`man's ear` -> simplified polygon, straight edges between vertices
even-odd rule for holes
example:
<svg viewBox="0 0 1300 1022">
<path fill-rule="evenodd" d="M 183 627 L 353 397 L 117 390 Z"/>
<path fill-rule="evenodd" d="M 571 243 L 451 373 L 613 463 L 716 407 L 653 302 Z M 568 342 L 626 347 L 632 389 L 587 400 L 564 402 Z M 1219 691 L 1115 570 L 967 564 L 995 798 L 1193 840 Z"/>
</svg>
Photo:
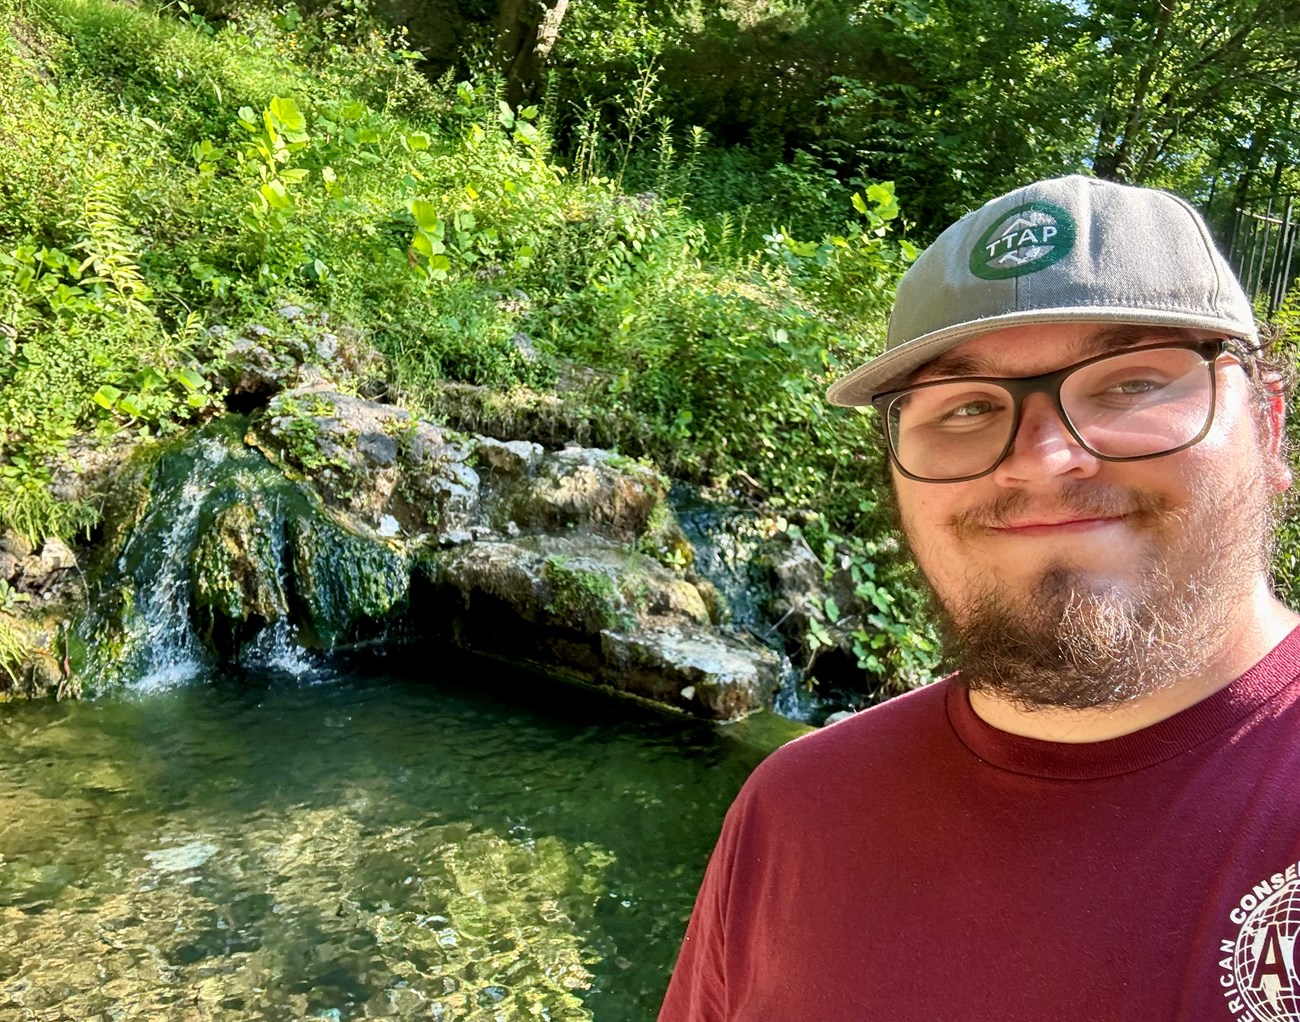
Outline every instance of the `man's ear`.
<svg viewBox="0 0 1300 1022">
<path fill-rule="evenodd" d="M 1282 492 L 1292 487 L 1293 473 L 1287 457 L 1286 444 L 1286 426 L 1287 394 L 1282 377 L 1272 374 L 1263 381 L 1266 388 L 1266 405 L 1262 424 L 1266 430 L 1265 442 L 1267 455 L 1274 466 L 1273 488 L 1277 492 Z"/>
</svg>

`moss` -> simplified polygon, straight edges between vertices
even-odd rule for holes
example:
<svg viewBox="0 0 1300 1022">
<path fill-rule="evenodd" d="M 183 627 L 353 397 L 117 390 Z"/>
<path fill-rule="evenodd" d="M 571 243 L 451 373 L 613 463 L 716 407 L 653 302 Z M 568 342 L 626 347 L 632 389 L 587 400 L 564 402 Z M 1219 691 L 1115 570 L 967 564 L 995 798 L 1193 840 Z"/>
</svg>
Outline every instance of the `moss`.
<svg viewBox="0 0 1300 1022">
<path fill-rule="evenodd" d="M 599 571 L 575 566 L 564 557 L 553 556 L 548 558 L 543 568 L 543 578 L 550 592 L 550 598 L 545 609 L 560 624 L 588 634 L 594 634 L 606 629 L 627 629 L 633 622 L 633 615 L 629 612 L 625 599 L 611 578 Z"/>
<path fill-rule="evenodd" d="M 661 500 L 651 510 L 637 544 L 638 551 L 652 558 L 667 567 L 678 570 L 688 568 L 694 563 L 695 553 L 693 546 L 684 534 L 671 507 L 666 500 Z"/>
<path fill-rule="evenodd" d="M 193 556 L 193 574 L 197 607 L 233 621 L 246 622 L 256 618 L 264 622 L 274 622 L 288 613 L 287 599 L 280 581 L 280 547 L 277 516 L 265 506 L 265 496 L 240 489 L 230 503 L 216 511 L 209 526 L 201 535 Z"/>
<path fill-rule="evenodd" d="M 295 597 L 304 618 L 302 624 L 320 644 L 329 647 L 350 637 L 362 621 L 383 621 L 406 606 L 411 571 L 408 559 L 378 539 L 357 536 L 321 515 L 297 517 L 288 524 Z"/>
</svg>

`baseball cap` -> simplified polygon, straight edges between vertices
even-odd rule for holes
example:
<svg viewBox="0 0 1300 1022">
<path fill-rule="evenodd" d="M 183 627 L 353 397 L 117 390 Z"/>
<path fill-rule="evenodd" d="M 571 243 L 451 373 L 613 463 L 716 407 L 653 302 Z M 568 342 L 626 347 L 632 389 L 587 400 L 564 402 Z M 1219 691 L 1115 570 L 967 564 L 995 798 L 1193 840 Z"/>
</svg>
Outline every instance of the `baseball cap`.
<svg viewBox="0 0 1300 1022">
<path fill-rule="evenodd" d="M 1102 322 L 1210 330 L 1255 341 L 1257 334 L 1251 305 L 1196 210 L 1180 197 L 1161 191 L 1075 175 L 1033 183 L 999 197 L 959 219 L 926 248 L 900 280 L 890 318 L 885 352 L 832 384 L 825 395 L 831 403 L 844 406 L 868 405 L 873 396 L 902 385 L 912 372 L 965 339 L 1003 327 L 1056 322 Z"/>
</svg>

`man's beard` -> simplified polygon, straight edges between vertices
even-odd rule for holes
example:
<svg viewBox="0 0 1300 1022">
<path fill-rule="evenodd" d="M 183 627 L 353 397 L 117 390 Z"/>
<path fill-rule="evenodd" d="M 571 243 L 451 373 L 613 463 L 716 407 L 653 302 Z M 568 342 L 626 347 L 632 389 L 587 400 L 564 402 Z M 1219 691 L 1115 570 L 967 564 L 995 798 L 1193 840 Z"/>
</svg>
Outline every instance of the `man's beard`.
<svg viewBox="0 0 1300 1022">
<path fill-rule="evenodd" d="M 1082 517 L 1120 515 L 1148 535 L 1152 550 L 1133 578 L 1122 582 L 1064 560 L 1047 566 L 1029 590 L 1016 594 L 993 579 L 954 609 L 934 593 L 946 658 L 958 668 L 957 681 L 969 689 L 991 692 L 1024 708 L 1086 708 L 1116 705 L 1157 691 L 1201 672 L 1221 645 L 1234 606 L 1247 597 L 1260 572 L 1266 570 L 1273 521 L 1266 487 L 1258 475 L 1229 484 L 1215 479 L 1191 494 L 1181 514 L 1158 494 L 1080 482 L 1065 487 L 1053 508 Z M 984 507 L 962 514 L 952 525 L 957 535 L 1011 520 L 1031 502 L 1015 490 Z"/>
</svg>

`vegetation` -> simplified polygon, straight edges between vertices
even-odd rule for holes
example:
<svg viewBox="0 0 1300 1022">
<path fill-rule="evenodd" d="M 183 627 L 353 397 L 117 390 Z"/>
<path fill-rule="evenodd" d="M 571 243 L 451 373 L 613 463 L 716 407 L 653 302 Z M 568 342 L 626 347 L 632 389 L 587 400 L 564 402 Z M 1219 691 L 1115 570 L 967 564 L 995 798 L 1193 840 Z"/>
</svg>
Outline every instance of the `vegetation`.
<svg viewBox="0 0 1300 1022">
<path fill-rule="evenodd" d="M 488 387 L 496 403 L 523 408 L 553 393 L 590 440 L 651 460 L 671 475 L 741 490 L 774 510 L 817 509 L 802 530 L 829 566 L 847 559 L 873 616 L 857 637 L 860 661 L 875 677 L 921 677 L 936 663 L 917 591 L 876 500 L 884 470 L 871 416 L 829 409 L 820 396 L 828 379 L 878 350 L 892 286 L 926 236 L 977 201 L 1023 178 L 1091 165 L 1121 177 L 1175 186 L 1214 205 L 1263 181 L 1286 186 L 1296 139 L 1287 92 L 1300 77 L 1300 45 L 1277 0 L 1239 0 L 1209 13 L 1186 3 L 919 0 L 878 5 L 802 2 L 695 4 L 439 4 L 472 30 L 439 51 L 428 22 L 412 16 L 409 35 L 352 0 L 325 8 L 245 2 L 154 7 L 103 0 L 0 0 L 0 522 L 30 536 L 72 535 L 93 525 L 100 509 L 68 481 L 89 450 L 180 431 L 224 410 L 228 343 L 289 307 L 317 308 L 384 356 L 391 397 L 417 410 L 438 408 L 448 380 Z M 1279 562 L 1282 581 L 1298 596 L 1297 537 L 1288 533 Z M 1268 73 L 1238 75 L 1247 52 Z"/>
</svg>

